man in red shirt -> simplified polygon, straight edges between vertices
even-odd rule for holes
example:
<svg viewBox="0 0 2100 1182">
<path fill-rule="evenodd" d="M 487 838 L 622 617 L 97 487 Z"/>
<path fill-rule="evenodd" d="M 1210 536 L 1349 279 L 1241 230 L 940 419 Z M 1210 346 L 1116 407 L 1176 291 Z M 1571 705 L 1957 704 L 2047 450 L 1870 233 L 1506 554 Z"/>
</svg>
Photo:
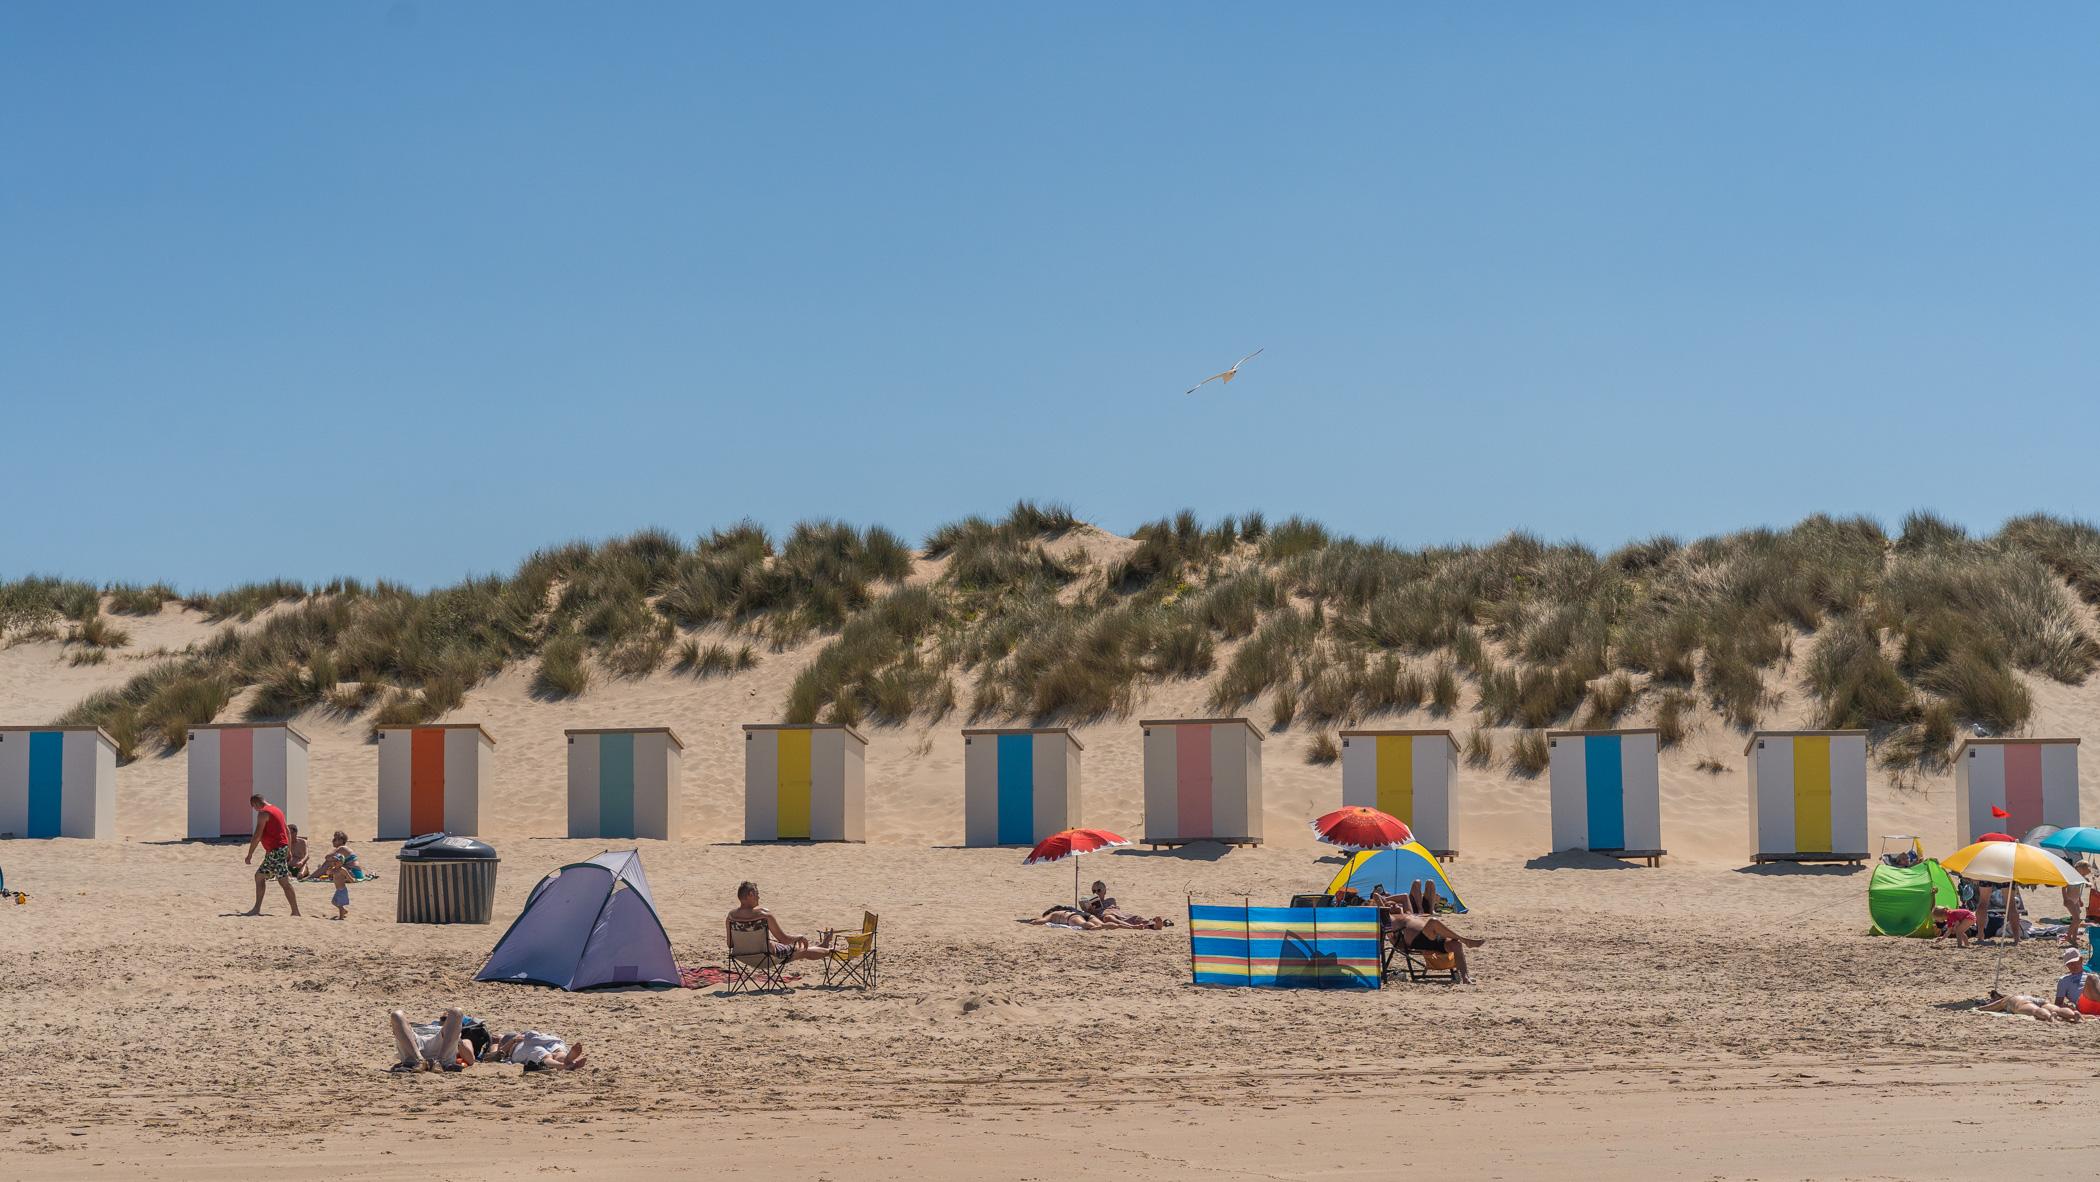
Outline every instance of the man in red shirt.
<svg viewBox="0 0 2100 1182">
<path fill-rule="evenodd" d="M 255 873 L 255 904 L 248 916 L 260 915 L 268 878 L 275 878 L 282 886 L 294 917 L 300 916 L 296 893 L 289 876 L 288 848 L 290 840 L 283 812 L 259 794 L 250 797 L 251 808 L 257 812 L 257 822 L 244 862 L 252 864 L 257 844 L 266 852 L 263 862 Z"/>
</svg>

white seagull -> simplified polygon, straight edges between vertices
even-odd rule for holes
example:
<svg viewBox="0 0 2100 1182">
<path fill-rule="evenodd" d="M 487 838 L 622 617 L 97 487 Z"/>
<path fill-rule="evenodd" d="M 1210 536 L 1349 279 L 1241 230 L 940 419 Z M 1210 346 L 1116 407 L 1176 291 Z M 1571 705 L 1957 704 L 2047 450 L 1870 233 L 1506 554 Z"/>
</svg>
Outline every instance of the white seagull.
<svg viewBox="0 0 2100 1182">
<path fill-rule="evenodd" d="M 1192 394 L 1202 386 L 1212 381 L 1218 381 L 1229 384 L 1237 374 L 1241 366 L 1247 361 L 1258 355 L 1263 349 L 1260 348 L 1244 356 L 1237 361 L 1227 370 L 1207 378 L 1185 391 L 1186 394 Z"/>
</svg>

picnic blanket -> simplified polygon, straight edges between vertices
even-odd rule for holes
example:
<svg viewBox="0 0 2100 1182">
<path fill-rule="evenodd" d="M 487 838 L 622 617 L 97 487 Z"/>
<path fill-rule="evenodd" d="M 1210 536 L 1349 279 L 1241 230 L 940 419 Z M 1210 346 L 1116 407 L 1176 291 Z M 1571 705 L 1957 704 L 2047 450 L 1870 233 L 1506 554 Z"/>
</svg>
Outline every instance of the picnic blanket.
<svg viewBox="0 0 2100 1182">
<path fill-rule="evenodd" d="M 689 989 L 696 989 L 727 984 L 732 977 L 728 970 L 715 966 L 682 966 L 677 966 L 681 987 Z M 802 974 L 784 974 L 780 980 L 789 983 L 802 981 Z"/>
</svg>

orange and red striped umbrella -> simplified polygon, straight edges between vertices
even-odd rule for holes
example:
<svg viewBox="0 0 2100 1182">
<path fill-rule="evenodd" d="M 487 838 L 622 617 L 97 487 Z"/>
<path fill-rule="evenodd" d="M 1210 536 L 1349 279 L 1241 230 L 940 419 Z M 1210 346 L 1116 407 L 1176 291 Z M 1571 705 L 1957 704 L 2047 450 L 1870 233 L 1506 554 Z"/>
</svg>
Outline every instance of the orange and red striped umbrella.
<svg viewBox="0 0 2100 1182">
<path fill-rule="evenodd" d="M 1350 806 L 1327 814 L 1310 823 L 1320 841 L 1347 849 L 1362 850 L 1396 849 L 1414 841 L 1408 826 L 1396 818 L 1377 809 L 1364 806 Z"/>
</svg>

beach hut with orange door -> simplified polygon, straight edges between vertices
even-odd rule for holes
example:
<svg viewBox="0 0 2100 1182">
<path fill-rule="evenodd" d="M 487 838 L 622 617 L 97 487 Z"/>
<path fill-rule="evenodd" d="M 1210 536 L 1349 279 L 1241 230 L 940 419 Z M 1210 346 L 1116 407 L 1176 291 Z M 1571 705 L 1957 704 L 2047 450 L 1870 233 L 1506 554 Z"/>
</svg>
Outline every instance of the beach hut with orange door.
<svg viewBox="0 0 2100 1182">
<path fill-rule="evenodd" d="M 2040 824 L 2066 828 L 2081 825 L 2077 738 L 1968 738 L 1959 745 L 1955 754 L 1956 846 L 1966 846 L 1986 832 L 2001 831 L 2019 838 Z M 1994 815 L 1992 808 L 2002 809 L 2007 815 Z"/>
<path fill-rule="evenodd" d="M 378 840 L 398 840 L 434 832 L 471 835 L 479 832 L 479 801 L 484 778 L 492 772 L 494 740 L 478 723 L 451 723 L 378 728 Z"/>
<path fill-rule="evenodd" d="M 114 838 L 116 765 L 117 751 L 113 738 L 96 726 L 0 726 L 0 838 Z"/>
<path fill-rule="evenodd" d="M 309 740 L 303 733 L 288 724 L 198 724 L 187 728 L 187 837 L 195 841 L 250 836 L 256 820 L 248 799 L 257 793 L 282 810 L 288 823 L 305 827 L 308 818 Z"/>
<path fill-rule="evenodd" d="M 743 727 L 746 750 L 745 842 L 801 841 L 863 842 L 866 738 L 853 728 L 842 724 L 748 724 Z"/>
<path fill-rule="evenodd" d="M 1453 798 L 1457 767 L 1457 749 L 1451 730 L 1386 730 L 1352 729 L 1340 731 L 1343 779 L 1342 805 L 1372 807 L 1408 824 L 1418 842 L 1441 859 L 1450 859 L 1458 850 L 1458 820 Z"/>
<path fill-rule="evenodd" d="M 1242 717 L 1142 720 L 1144 777 L 1144 843 L 1155 847 L 1207 840 L 1233 844 L 1260 845 L 1263 835 L 1261 750 L 1264 737 L 1251 721 Z"/>
</svg>

